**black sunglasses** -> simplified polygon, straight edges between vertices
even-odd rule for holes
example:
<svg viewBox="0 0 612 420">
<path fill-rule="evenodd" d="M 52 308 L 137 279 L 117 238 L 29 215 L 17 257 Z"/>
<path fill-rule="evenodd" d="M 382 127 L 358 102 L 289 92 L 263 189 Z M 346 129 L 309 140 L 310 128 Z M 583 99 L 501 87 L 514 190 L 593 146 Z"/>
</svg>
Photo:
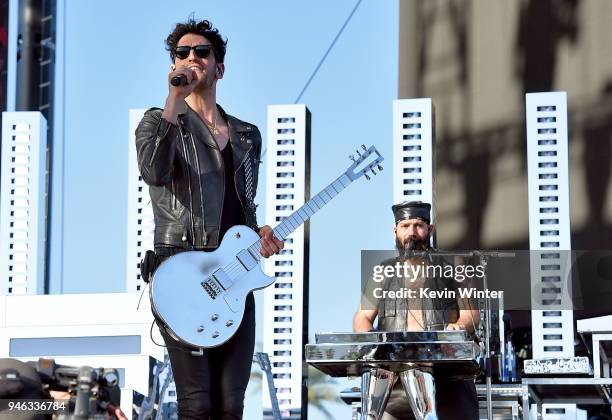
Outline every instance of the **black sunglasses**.
<svg viewBox="0 0 612 420">
<path fill-rule="evenodd" d="M 200 45 L 197 45 L 193 47 L 189 46 L 180 46 L 175 49 L 175 56 L 182 60 L 188 58 L 192 49 L 195 51 L 195 55 L 200 58 L 207 58 L 210 54 L 213 49 L 212 45 L 208 44 L 204 44 Z"/>
</svg>

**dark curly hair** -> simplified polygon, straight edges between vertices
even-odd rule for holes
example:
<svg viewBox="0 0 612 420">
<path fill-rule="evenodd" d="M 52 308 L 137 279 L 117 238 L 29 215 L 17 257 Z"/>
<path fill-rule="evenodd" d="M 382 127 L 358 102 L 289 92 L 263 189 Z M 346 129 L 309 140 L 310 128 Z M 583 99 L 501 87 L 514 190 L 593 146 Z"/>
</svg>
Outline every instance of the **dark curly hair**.
<svg viewBox="0 0 612 420">
<path fill-rule="evenodd" d="M 217 28 L 214 28 L 211 22 L 207 20 L 203 20 L 198 23 L 193 17 L 189 17 L 188 21 L 184 23 L 177 23 L 173 31 L 168 36 L 165 41 L 166 45 L 166 50 L 169 51 L 171 60 L 174 61 L 175 57 L 175 50 L 180 39 L 185 35 L 191 33 L 203 36 L 212 44 L 215 58 L 218 63 L 223 63 L 226 52 L 227 39 L 223 39 Z"/>
</svg>

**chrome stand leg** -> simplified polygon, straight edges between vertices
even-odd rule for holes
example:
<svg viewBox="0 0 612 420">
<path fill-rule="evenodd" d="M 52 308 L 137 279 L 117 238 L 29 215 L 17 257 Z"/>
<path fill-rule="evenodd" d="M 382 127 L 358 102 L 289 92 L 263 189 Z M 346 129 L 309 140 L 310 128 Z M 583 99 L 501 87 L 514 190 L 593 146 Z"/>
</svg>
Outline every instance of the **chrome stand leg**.
<svg viewBox="0 0 612 420">
<path fill-rule="evenodd" d="M 362 409 L 361 420 L 378 420 L 381 418 L 385 408 L 396 377 L 395 373 L 384 369 L 377 368 L 373 368 L 363 372 L 362 377 L 361 395 Z"/>
<path fill-rule="evenodd" d="M 528 385 L 524 384 L 523 383 L 521 387 L 522 391 L 522 420 L 529 420 L 531 419 L 530 410 L 530 405 L 529 390 Z"/>
<path fill-rule="evenodd" d="M 415 369 L 411 369 L 400 373 L 400 377 L 410 404 L 412 408 L 416 420 L 438 420 L 436 409 L 435 390 L 435 382 L 432 374 L 428 372 Z"/>
</svg>

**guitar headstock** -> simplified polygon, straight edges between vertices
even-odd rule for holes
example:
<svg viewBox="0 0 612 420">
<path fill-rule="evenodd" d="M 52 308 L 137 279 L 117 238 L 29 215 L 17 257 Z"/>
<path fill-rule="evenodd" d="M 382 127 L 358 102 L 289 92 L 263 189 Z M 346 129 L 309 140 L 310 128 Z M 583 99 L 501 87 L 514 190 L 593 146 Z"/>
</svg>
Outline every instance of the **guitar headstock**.
<svg viewBox="0 0 612 420">
<path fill-rule="evenodd" d="M 364 145 L 362 145 L 361 150 L 357 149 L 357 157 L 350 155 L 349 157 L 354 163 L 349 167 L 345 173 L 352 181 L 353 181 L 364 175 L 369 181 L 370 177 L 368 173 L 369 171 L 373 175 L 377 174 L 376 170 L 381 171 L 383 168 L 381 163 L 384 159 L 373 145 L 368 148 Z"/>
</svg>

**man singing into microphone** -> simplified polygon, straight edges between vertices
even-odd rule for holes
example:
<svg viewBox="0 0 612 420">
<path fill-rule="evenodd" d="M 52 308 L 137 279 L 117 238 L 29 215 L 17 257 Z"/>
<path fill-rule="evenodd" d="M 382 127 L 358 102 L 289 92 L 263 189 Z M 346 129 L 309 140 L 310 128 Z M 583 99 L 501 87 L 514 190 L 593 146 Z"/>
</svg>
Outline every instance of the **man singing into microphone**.
<svg viewBox="0 0 612 420">
<path fill-rule="evenodd" d="M 356 332 L 374 331 L 374 321 L 378 318 L 378 331 L 464 330 L 471 335 L 479 321 L 479 311 L 472 309 L 473 305 L 465 299 L 448 297 L 441 293 L 441 298 L 421 298 L 418 290 L 425 288 L 432 291 L 456 290 L 455 278 L 428 278 L 422 275 L 425 271 L 416 268 L 439 262 L 423 256 L 407 257 L 407 251 L 421 251 L 425 256 L 431 248 L 430 240 L 435 227 L 431 222 L 431 205 L 423 202 L 405 202 L 391 207 L 395 218 L 394 234 L 399 257 L 382 263 L 382 265 L 410 264 L 415 270 L 403 270 L 402 276 L 393 276 L 380 283 L 384 291 L 410 290 L 400 299 L 391 294 L 377 300 L 368 295 L 368 307 L 361 307 L 354 316 L 353 327 Z M 442 420 L 478 419 L 478 406 L 475 386 L 473 381 L 447 381 L 442 378 L 436 378 L 436 402 L 438 418 Z M 395 385 L 387 404 L 383 420 L 405 420 L 414 419 L 411 408 L 399 380 Z"/>
<path fill-rule="evenodd" d="M 209 21 L 190 20 L 177 24 L 165 41 L 172 63 L 167 80 L 168 94 L 164 109 L 152 108 L 146 112 L 136 131 L 136 143 L 139 167 L 143 179 L 149 186 L 155 222 L 155 252 L 159 261 L 186 250 L 212 251 L 217 248 L 228 229 L 235 225 L 246 225 L 256 230 L 262 238 L 262 255 L 267 258 L 283 247 L 283 243 L 274 237 L 269 226 L 257 227 L 254 199 L 256 192 L 261 149 L 261 136 L 257 127 L 227 114 L 216 102 L 216 89 L 225 72 L 224 61 L 227 43 Z M 234 336 L 222 346 L 206 350 L 200 355 L 193 355 L 194 349 L 180 344 L 171 337 L 158 322 L 169 353 L 176 386 L 180 419 L 241 419 L 245 391 L 249 378 L 255 340 L 255 312 L 253 295 L 249 293 L 242 323 Z M 182 279 L 176 278 L 177 285 Z"/>
</svg>

